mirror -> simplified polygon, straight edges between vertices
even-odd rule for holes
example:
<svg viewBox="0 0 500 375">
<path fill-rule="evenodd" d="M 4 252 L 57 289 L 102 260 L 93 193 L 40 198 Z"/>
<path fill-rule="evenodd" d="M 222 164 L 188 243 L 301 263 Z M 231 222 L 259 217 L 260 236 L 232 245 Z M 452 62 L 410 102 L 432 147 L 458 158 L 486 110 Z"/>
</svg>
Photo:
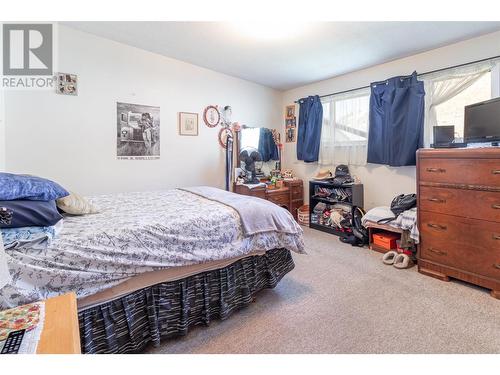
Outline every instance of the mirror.
<svg viewBox="0 0 500 375">
<path fill-rule="evenodd" d="M 243 168 L 242 164 L 248 163 L 248 168 L 253 175 L 253 180 L 266 176 L 270 176 L 272 170 L 280 169 L 280 151 L 275 141 L 271 130 L 263 127 L 244 127 L 239 131 L 238 144 L 239 148 L 238 159 L 238 166 Z"/>
</svg>

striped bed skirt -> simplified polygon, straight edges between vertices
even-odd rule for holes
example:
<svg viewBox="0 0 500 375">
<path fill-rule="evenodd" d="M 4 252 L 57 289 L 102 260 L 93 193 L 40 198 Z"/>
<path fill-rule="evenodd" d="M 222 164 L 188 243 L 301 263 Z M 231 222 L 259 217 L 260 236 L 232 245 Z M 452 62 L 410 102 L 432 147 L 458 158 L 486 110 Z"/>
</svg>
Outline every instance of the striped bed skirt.
<svg viewBox="0 0 500 375">
<path fill-rule="evenodd" d="M 230 265 L 221 269 L 205 272 L 182 279 L 158 284 L 133 292 L 123 297 L 79 312 L 79 319 L 82 353 L 138 353 L 148 345 L 159 346 L 161 340 L 188 334 L 189 327 L 200 325 L 208 325 L 213 319 L 227 319 L 234 311 L 251 303 L 255 294 L 264 288 L 274 288 L 284 275 L 295 267 L 290 251 L 283 249 L 274 249 L 261 256 L 253 256 L 241 259 Z"/>
</svg>

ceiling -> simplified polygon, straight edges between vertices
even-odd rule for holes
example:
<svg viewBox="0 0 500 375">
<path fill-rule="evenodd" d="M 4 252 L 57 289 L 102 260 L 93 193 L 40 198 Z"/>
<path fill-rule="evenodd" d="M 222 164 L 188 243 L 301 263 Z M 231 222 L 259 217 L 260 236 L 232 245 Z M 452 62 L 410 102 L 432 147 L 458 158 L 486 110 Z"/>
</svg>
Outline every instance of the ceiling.
<svg viewBox="0 0 500 375">
<path fill-rule="evenodd" d="M 62 22 L 62 24 L 87 32 L 136 47 L 281 90 L 285 90 L 386 62 L 484 34 L 500 30 L 500 22 L 356 22 L 274 23 L 184 22 Z"/>
</svg>

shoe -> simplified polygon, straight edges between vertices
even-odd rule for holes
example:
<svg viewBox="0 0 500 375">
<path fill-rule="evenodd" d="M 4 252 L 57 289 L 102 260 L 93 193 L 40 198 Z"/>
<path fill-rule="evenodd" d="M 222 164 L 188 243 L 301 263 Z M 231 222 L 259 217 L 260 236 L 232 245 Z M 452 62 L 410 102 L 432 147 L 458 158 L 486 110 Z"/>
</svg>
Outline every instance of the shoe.
<svg viewBox="0 0 500 375">
<path fill-rule="evenodd" d="M 396 251 L 390 251 L 384 254 L 382 259 L 383 263 L 389 265 L 393 265 L 398 254 Z"/>
<path fill-rule="evenodd" d="M 403 269 L 410 268 L 412 265 L 413 267 L 413 262 L 410 257 L 406 254 L 399 254 L 395 257 L 393 266 L 399 269 Z"/>
</svg>

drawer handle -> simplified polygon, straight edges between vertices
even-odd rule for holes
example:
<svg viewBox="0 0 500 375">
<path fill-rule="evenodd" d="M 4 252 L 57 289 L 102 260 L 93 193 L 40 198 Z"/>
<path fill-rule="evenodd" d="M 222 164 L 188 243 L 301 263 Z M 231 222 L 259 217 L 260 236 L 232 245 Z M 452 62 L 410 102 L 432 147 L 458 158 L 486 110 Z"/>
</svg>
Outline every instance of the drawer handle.
<svg viewBox="0 0 500 375">
<path fill-rule="evenodd" d="M 495 240 L 500 240 L 500 235 L 495 235 L 494 233 L 493 238 Z"/>
<path fill-rule="evenodd" d="M 500 204 L 493 204 L 492 207 L 494 209 L 500 209 Z"/>
<path fill-rule="evenodd" d="M 428 172 L 435 173 L 445 173 L 446 171 L 446 169 L 440 168 L 426 168 L 427 173 Z"/>
<path fill-rule="evenodd" d="M 500 269 L 500 264 L 496 263 L 495 265 L 494 263 L 494 267 L 498 269 Z"/>
<path fill-rule="evenodd" d="M 492 174 L 496 175 L 500 175 L 500 170 L 492 170 Z"/>
<path fill-rule="evenodd" d="M 445 199 L 435 198 L 429 198 L 428 201 L 438 203 L 446 203 L 446 200 Z"/>
<path fill-rule="evenodd" d="M 437 224 L 429 223 L 427 225 L 428 227 L 440 230 L 446 230 L 447 228 L 446 226 Z"/>
<path fill-rule="evenodd" d="M 433 248 L 428 248 L 429 251 L 438 255 L 447 255 L 447 253 L 443 251 L 438 250 Z"/>
</svg>

